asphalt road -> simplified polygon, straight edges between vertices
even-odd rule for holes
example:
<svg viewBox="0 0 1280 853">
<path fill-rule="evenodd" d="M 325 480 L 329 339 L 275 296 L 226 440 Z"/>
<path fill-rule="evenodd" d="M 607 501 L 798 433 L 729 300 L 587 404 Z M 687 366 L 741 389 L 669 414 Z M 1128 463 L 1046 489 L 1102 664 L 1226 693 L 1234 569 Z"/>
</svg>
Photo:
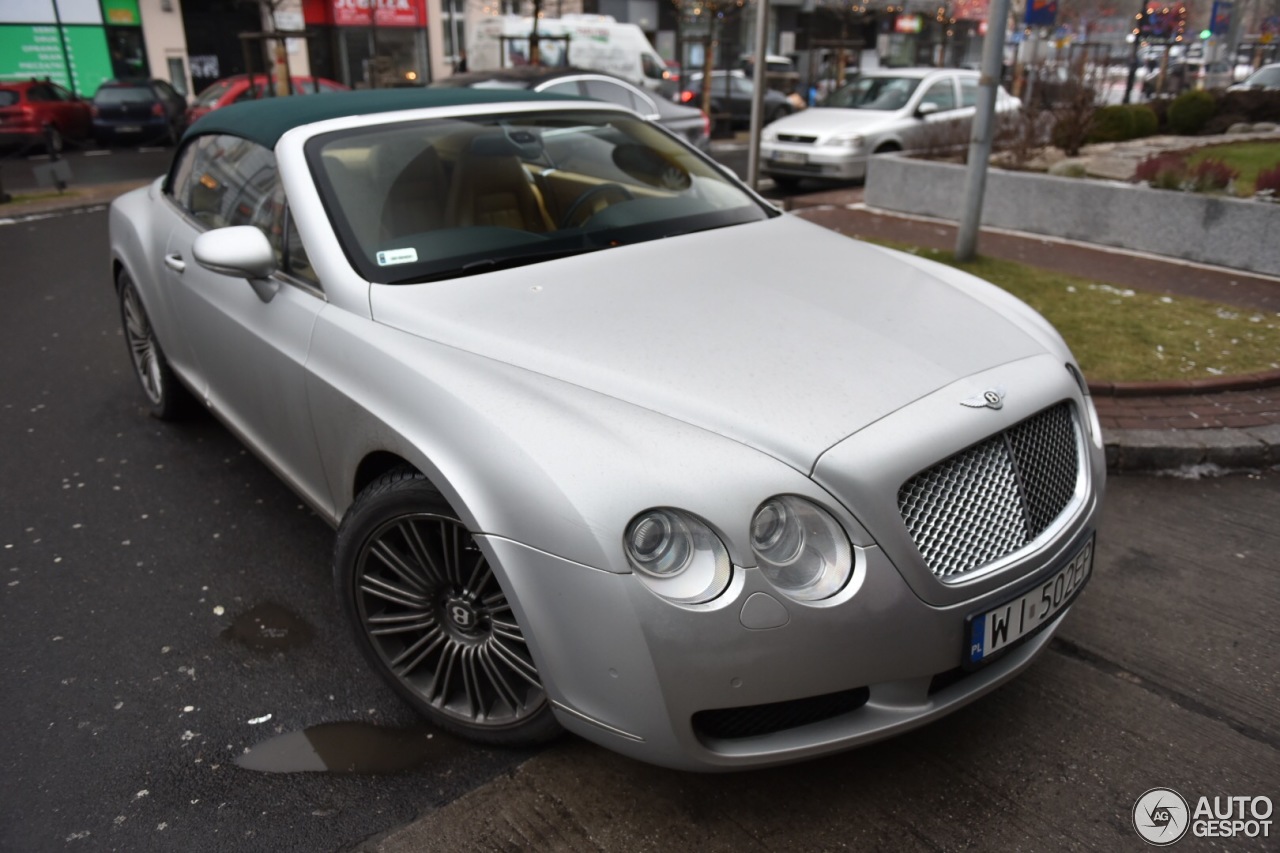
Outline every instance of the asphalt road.
<svg viewBox="0 0 1280 853">
<path fill-rule="evenodd" d="M 70 170 L 71 177 L 67 184 L 76 187 L 99 184 L 146 180 L 167 172 L 173 153 L 172 147 L 144 146 L 103 148 L 90 145 L 82 149 L 69 149 L 63 157 Z M 31 155 L 10 149 L 0 153 L 0 184 L 7 193 L 30 193 L 42 189 L 37 177 L 37 168 L 49 165 L 49 158 L 43 154 Z"/>
<path fill-rule="evenodd" d="M 693 776 L 647 767 L 568 737 L 539 753 L 500 752 L 464 745 L 422 728 L 366 668 L 348 637 L 327 576 L 332 533 L 221 427 L 205 417 L 174 427 L 147 418 L 132 378 L 106 271 L 105 213 L 95 212 L 0 226 L 1 353 L 7 368 L 0 390 L 0 554 L 1 706 L 6 736 L 0 743 L 0 850 L 198 850 L 645 849 L 1144 849 L 1128 823 L 1133 800 L 1150 786 L 1170 786 L 1189 796 L 1265 795 L 1280 802 L 1280 557 L 1280 474 L 1212 479 L 1112 478 L 1092 581 L 1049 651 L 1021 679 L 941 722 L 864 750 L 788 768 L 729 776 Z M 251 771 L 237 761 L 271 771 L 410 765 L 403 773 L 381 774 Z M 1275 849 L 1275 831 L 1269 843 L 1217 840 L 1220 850 Z M 1207 842 L 1188 838 L 1178 848 L 1207 849 Z"/>
<path fill-rule="evenodd" d="M 323 766 L 310 751 L 297 752 L 302 731 L 331 722 L 377 723 L 382 729 L 313 729 L 318 752 L 341 764 L 341 750 L 417 724 L 415 718 L 363 663 L 339 611 L 328 572 L 333 533 L 222 428 L 206 416 L 180 426 L 162 425 L 142 413 L 107 272 L 106 214 L 98 211 L 0 227 L 1 358 L 6 366 L 0 392 L 0 480 L 4 485 L 0 506 L 0 715 L 5 735 L 0 742 L 0 849 L 332 851 L 401 824 L 514 766 L 528 754 L 461 747 L 424 729 L 412 742 L 420 770 L 400 776 L 256 772 L 233 763 L 247 750 L 277 736 L 296 736 L 254 757 L 271 768 Z M 406 756 L 406 741 L 392 736 L 372 745 L 368 760 L 392 762 Z"/>
<path fill-rule="evenodd" d="M 1280 472 L 1194 480 L 1149 476 L 1112 477 L 1099 533 L 1093 577 L 1048 650 L 1021 677 L 953 715 L 908 734 L 862 749 L 794 766 L 726 776 L 684 774 L 639 764 L 579 741 L 563 741 L 518 769 L 396 833 L 360 846 L 363 853 L 412 853 L 419 850 L 664 851 L 878 850 L 1137 851 L 1148 849 L 1133 829 L 1131 811 L 1139 796 L 1154 787 L 1171 787 L 1196 805 L 1199 797 L 1265 796 L 1280 804 L 1280 620 L 1280 525 Z M 1274 814 L 1268 838 L 1184 838 L 1171 849 L 1245 851 L 1280 849 L 1280 818 Z"/>
</svg>

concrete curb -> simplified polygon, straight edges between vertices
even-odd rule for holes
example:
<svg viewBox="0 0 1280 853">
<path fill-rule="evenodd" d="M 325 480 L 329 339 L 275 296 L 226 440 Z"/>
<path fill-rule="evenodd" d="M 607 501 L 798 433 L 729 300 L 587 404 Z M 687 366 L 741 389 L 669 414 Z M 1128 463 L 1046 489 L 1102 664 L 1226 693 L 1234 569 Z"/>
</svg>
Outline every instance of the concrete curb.
<svg viewBox="0 0 1280 853">
<path fill-rule="evenodd" d="M 1265 426 L 1236 429 L 1171 430 L 1104 430 L 1104 441 L 1108 470 L 1114 472 L 1159 471 L 1173 471 L 1201 466 L 1216 466 L 1222 469 L 1259 469 L 1280 465 L 1280 423 Z"/>
<path fill-rule="evenodd" d="M 0 205 L 0 221 L 18 222 L 28 218 L 58 213 L 67 213 L 108 204 L 118 196 L 137 188 L 150 184 L 154 179 L 104 184 L 73 186 L 69 188 L 71 194 L 24 201 L 12 201 Z"/>
<path fill-rule="evenodd" d="M 1249 391 L 1280 386 L 1280 369 L 1249 374 L 1185 380 L 1126 382 L 1089 382 L 1088 386 L 1092 395 L 1125 398 L 1152 396 L 1166 396 L 1187 395 L 1233 391 Z"/>
</svg>

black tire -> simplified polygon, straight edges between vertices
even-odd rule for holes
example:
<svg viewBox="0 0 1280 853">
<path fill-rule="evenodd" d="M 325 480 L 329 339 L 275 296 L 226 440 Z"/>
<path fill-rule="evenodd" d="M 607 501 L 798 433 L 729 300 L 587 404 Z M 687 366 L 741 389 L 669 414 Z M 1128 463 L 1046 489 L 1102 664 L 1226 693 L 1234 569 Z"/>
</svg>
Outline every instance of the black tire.
<svg viewBox="0 0 1280 853">
<path fill-rule="evenodd" d="M 526 746 L 549 741 L 561 732 L 507 596 L 470 533 L 432 485 L 421 474 L 407 467 L 385 474 L 362 491 L 339 525 L 334 558 L 335 585 L 343 608 L 355 632 L 360 649 L 380 675 L 410 705 L 442 729 L 479 742 L 508 746 Z"/>
<path fill-rule="evenodd" d="M 177 420 L 189 411 L 194 401 L 189 392 L 176 377 L 163 353 L 137 290 L 127 272 L 122 269 L 116 279 L 123 332 L 135 375 L 147 401 L 150 414 L 160 420 Z"/>
<path fill-rule="evenodd" d="M 780 191 L 787 193 L 795 192 L 798 188 L 802 179 L 795 176 L 772 174 L 768 174 Z"/>
</svg>

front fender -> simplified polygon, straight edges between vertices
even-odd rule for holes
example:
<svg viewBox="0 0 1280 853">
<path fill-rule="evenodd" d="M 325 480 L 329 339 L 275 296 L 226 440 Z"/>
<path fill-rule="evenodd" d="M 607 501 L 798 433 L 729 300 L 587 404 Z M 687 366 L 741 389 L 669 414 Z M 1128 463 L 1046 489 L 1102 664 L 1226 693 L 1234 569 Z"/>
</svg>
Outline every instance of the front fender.
<svg viewBox="0 0 1280 853">
<path fill-rule="evenodd" d="M 871 541 L 840 505 L 801 472 L 757 450 L 702 429 L 580 387 L 410 335 L 342 311 L 330 310 L 320 316 L 309 361 L 309 394 L 318 443 L 335 499 L 335 524 L 351 505 L 358 466 L 371 452 L 391 452 L 411 462 L 434 483 L 472 531 L 512 540 L 572 561 L 613 572 L 630 572 L 622 548 L 623 529 L 635 514 L 653 506 L 675 506 L 702 517 L 718 532 L 737 565 L 754 565 L 748 543 L 750 519 L 761 502 L 775 493 L 802 494 L 833 508 L 856 539 Z"/>
</svg>

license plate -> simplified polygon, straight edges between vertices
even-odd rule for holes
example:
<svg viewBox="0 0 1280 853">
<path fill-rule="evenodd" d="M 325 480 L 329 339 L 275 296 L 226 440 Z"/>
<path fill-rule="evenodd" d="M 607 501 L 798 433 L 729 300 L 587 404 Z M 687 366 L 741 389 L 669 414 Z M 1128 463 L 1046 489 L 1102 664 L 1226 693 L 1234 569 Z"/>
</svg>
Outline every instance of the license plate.
<svg viewBox="0 0 1280 853">
<path fill-rule="evenodd" d="M 966 658 L 970 666 L 981 664 L 996 654 L 1035 632 L 1071 603 L 1084 586 L 1091 574 L 1094 538 L 1090 539 L 1063 568 L 1029 591 L 988 611 L 972 617 L 968 621 Z"/>
<path fill-rule="evenodd" d="M 805 164 L 807 161 L 807 156 L 804 152 L 774 151 L 772 157 L 775 162 L 791 164 Z"/>
<path fill-rule="evenodd" d="M 121 125 L 115 127 L 114 130 L 119 133 L 139 133 L 143 129 L 139 126 Z"/>
</svg>

